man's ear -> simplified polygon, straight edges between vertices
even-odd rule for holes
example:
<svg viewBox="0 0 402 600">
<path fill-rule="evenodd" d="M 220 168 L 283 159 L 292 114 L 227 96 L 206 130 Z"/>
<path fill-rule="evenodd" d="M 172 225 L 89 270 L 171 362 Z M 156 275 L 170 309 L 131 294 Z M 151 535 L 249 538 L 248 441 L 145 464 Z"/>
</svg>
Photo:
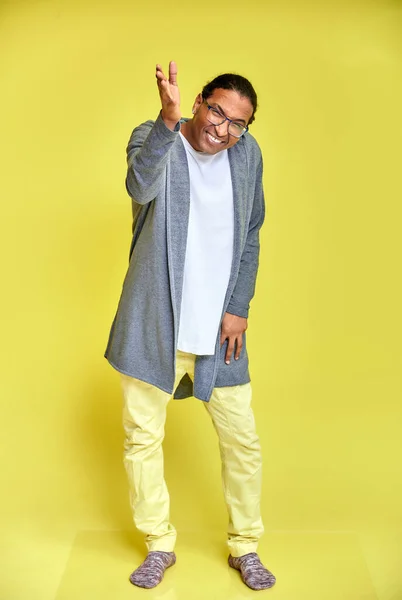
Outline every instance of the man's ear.
<svg viewBox="0 0 402 600">
<path fill-rule="evenodd" d="M 202 104 L 203 102 L 202 93 L 198 94 L 194 102 L 192 110 L 193 114 L 195 114 L 198 110 Z"/>
</svg>

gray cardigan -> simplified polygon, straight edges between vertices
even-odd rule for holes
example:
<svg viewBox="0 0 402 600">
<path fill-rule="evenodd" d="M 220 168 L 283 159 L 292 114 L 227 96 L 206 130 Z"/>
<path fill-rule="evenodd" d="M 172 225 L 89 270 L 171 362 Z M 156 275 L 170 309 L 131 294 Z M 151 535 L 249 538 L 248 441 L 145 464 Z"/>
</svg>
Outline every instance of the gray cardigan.
<svg viewBox="0 0 402 600">
<path fill-rule="evenodd" d="M 133 230 L 129 264 L 115 318 L 112 325 L 105 356 L 112 366 L 122 373 L 144 381 L 180 398 L 192 396 L 208 402 L 214 388 L 244 384 L 250 381 L 245 333 L 240 359 L 227 365 L 224 360 L 227 341 L 220 348 L 220 331 L 217 332 L 215 356 L 196 356 L 194 383 L 186 375 L 174 391 L 176 354 L 190 203 L 190 187 L 186 152 L 179 134 L 180 123 L 173 132 L 165 125 L 160 115 L 156 121 L 148 121 L 133 130 L 127 149 L 127 169 L 126 188 L 132 200 Z M 250 301 L 254 295 L 259 253 L 259 230 L 263 222 L 265 210 L 262 182 L 262 158 L 258 143 L 248 132 L 228 151 L 232 179 L 234 202 L 234 246 L 231 273 L 221 317 L 227 312 L 247 318 Z"/>
</svg>

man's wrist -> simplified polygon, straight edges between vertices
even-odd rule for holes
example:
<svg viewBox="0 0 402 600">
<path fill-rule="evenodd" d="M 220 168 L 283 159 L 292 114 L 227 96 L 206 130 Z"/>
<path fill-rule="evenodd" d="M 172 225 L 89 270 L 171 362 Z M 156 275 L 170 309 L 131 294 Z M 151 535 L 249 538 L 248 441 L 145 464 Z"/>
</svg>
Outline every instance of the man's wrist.
<svg viewBox="0 0 402 600">
<path fill-rule="evenodd" d="M 168 127 L 171 131 L 175 131 L 179 122 L 179 120 L 173 120 L 169 119 L 163 115 L 163 111 L 161 114 L 161 115 L 164 122 L 167 128 Z"/>
</svg>

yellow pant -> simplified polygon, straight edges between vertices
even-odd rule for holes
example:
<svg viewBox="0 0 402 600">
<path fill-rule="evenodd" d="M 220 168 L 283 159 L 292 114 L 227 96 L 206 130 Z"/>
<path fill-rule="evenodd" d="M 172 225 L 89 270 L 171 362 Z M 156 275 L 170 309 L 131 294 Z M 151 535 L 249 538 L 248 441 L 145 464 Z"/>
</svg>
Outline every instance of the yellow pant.
<svg viewBox="0 0 402 600">
<path fill-rule="evenodd" d="M 162 445 L 167 405 L 172 396 L 151 385 L 130 377 L 121 375 L 124 403 L 123 419 L 125 432 L 124 461 L 129 480 L 131 505 L 136 526 L 146 537 L 146 544 L 149 551 L 173 551 L 176 539 L 176 530 L 169 521 L 169 495 L 164 478 Z M 258 542 L 264 530 L 260 514 L 261 468 L 260 444 L 255 429 L 255 423 L 251 405 L 251 384 L 233 387 L 215 388 L 209 402 L 204 404 L 211 417 L 219 438 L 224 495 L 229 515 L 228 542 L 230 553 L 236 557 L 256 551 Z M 193 379 L 195 356 L 178 351 L 175 388 L 186 373 Z"/>
</svg>

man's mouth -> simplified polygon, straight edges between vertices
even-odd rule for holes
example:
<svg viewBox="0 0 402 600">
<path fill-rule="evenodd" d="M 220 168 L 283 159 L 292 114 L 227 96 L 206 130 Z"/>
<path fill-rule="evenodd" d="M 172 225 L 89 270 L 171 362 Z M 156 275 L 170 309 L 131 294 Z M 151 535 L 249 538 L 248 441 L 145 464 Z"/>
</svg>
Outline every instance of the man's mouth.
<svg viewBox="0 0 402 600">
<path fill-rule="evenodd" d="M 206 133 L 208 137 L 208 139 L 212 144 L 217 145 L 225 143 L 224 141 L 220 140 L 212 135 L 211 133 L 207 131 Z"/>
</svg>

